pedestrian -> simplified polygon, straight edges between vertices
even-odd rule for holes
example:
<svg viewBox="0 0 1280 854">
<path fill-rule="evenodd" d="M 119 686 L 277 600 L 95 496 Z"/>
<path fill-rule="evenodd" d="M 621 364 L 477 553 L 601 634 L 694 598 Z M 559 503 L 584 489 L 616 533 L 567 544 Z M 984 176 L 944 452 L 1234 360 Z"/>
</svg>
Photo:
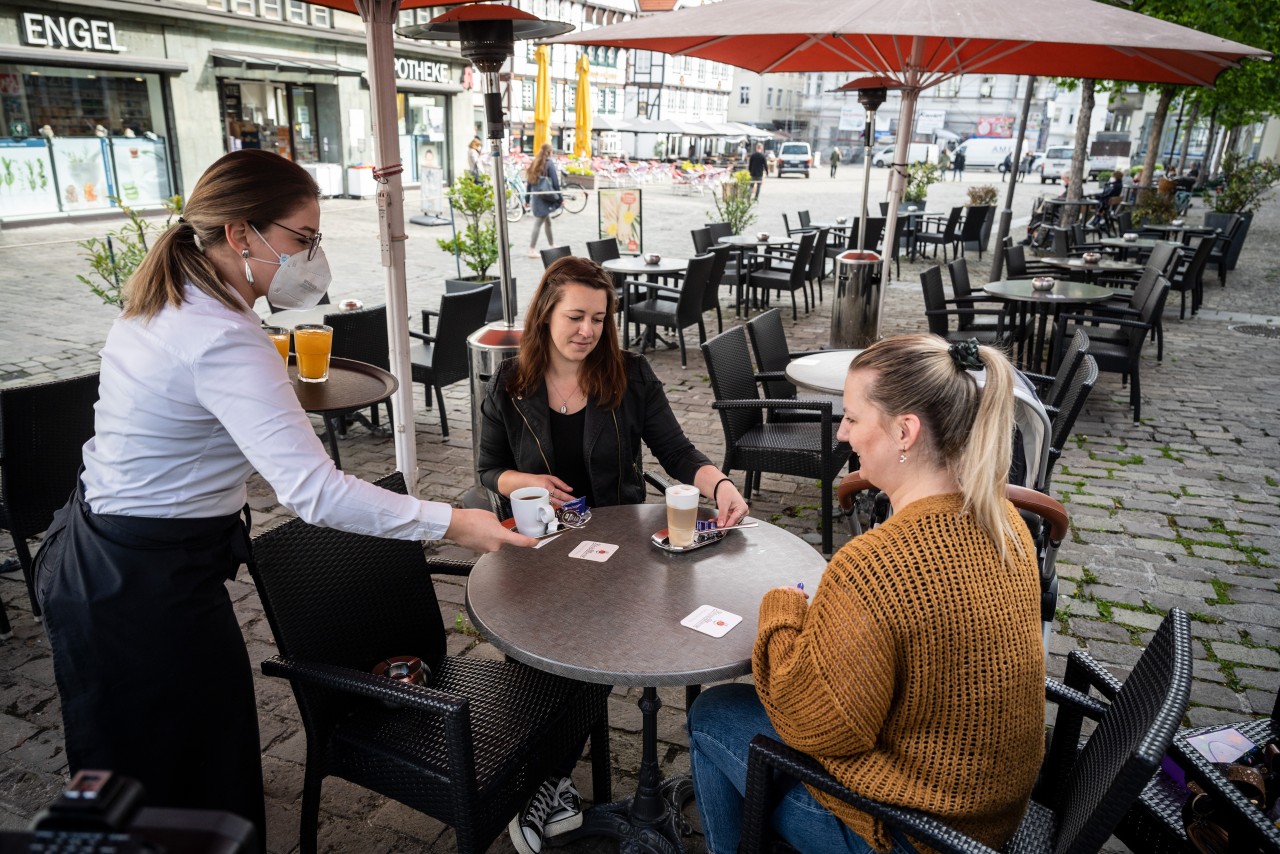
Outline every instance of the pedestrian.
<svg viewBox="0 0 1280 854">
<path fill-rule="evenodd" d="M 482 143 L 478 137 L 474 137 L 468 146 L 467 159 L 467 171 L 472 177 L 474 182 L 479 182 L 480 178 L 480 167 Z"/>
<path fill-rule="evenodd" d="M 737 160 L 742 163 L 745 163 L 748 157 L 748 151 L 745 142 L 739 144 L 737 151 Z"/>
<path fill-rule="evenodd" d="M 545 229 L 549 247 L 555 245 L 550 219 L 560 212 L 562 204 L 560 194 L 561 186 L 550 143 L 544 143 L 531 164 L 526 175 L 527 189 L 530 196 L 534 222 L 528 254 L 529 258 L 538 258 L 537 242 L 540 230 Z"/>
<path fill-rule="evenodd" d="M 938 159 L 938 165 L 942 176 L 945 177 L 947 172 L 950 168 L 951 164 L 951 158 L 950 153 L 945 145 L 940 148 Z"/>
<path fill-rule="evenodd" d="M 755 143 L 754 151 L 749 159 L 747 168 L 751 178 L 753 198 L 758 200 L 761 186 L 768 165 L 768 161 L 764 153 L 763 143 Z"/>
<path fill-rule="evenodd" d="M 332 278 L 321 243 L 319 187 L 302 167 L 263 149 L 245 149 L 222 156 L 197 181 L 176 224 L 158 236 L 127 285 L 125 301 L 102 350 L 94 435 L 83 447 L 83 466 L 73 495 L 55 515 L 36 560 L 36 588 L 54 661 L 69 770 L 108 769 L 141 782 L 150 806 L 232 811 L 256 825 L 260 850 L 266 834 L 261 751 L 250 658 L 225 584 L 250 557 L 246 480 L 256 469 L 284 506 L 312 524 L 407 540 L 450 539 L 478 552 L 535 542 L 505 529 L 489 511 L 457 509 L 384 490 L 335 468 L 303 410 L 277 348 L 265 334 L 252 305 L 265 296 L 278 308 L 309 309 L 321 300 Z"/>
<path fill-rule="evenodd" d="M 965 166 L 965 155 L 963 149 L 957 149 L 952 159 L 953 179 L 959 181 L 963 179 L 963 174 Z"/>
<path fill-rule="evenodd" d="M 1000 168 L 1003 184 L 1012 171 L 1012 152 L 1006 154 Z"/>
<path fill-rule="evenodd" d="M 834 178 L 837 174 L 837 170 L 842 158 L 841 152 L 838 146 L 833 148 L 830 158 L 830 177 Z"/>
<path fill-rule="evenodd" d="M 1033 165 L 1035 160 L 1035 155 L 1033 151 L 1029 151 L 1024 154 L 1022 165 L 1022 169 L 1024 176 L 1028 176 L 1031 174 Z"/>
</svg>

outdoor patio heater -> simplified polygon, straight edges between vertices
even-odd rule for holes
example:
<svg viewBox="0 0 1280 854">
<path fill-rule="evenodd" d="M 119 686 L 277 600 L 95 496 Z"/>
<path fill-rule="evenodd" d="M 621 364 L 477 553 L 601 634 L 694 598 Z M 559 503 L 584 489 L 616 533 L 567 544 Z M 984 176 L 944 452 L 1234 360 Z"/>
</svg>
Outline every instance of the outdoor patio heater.
<svg viewBox="0 0 1280 854">
<path fill-rule="evenodd" d="M 832 91 L 845 93 L 856 92 L 859 102 L 867 112 L 864 136 L 863 181 L 859 222 L 854 248 L 836 256 L 837 285 L 833 305 L 829 345 L 833 348 L 865 348 L 879 338 L 882 295 L 886 283 L 877 278 L 882 259 L 878 253 L 863 249 L 869 209 L 868 200 L 872 149 L 876 111 L 887 100 L 887 90 L 902 87 L 889 77 L 872 76 L 853 80 Z"/>
<path fill-rule="evenodd" d="M 522 330 L 515 318 L 518 299 L 510 267 L 508 224 L 503 212 L 506 205 L 503 142 L 507 126 L 501 98 L 499 72 L 513 54 L 516 40 L 543 39 L 572 31 L 573 25 L 557 21 L 547 21 L 510 6 L 485 3 L 476 3 L 457 7 L 425 24 L 410 25 L 397 30 L 402 36 L 416 39 L 460 42 L 460 53 L 472 62 L 481 74 L 487 136 L 490 146 L 497 229 L 502 320 L 483 326 L 468 338 L 470 376 L 473 460 L 478 453 L 481 421 L 480 406 L 487 383 L 501 361 L 517 353 Z M 476 474 L 476 485 L 464 496 L 463 505 L 471 507 L 487 507 L 490 501 Z"/>
</svg>

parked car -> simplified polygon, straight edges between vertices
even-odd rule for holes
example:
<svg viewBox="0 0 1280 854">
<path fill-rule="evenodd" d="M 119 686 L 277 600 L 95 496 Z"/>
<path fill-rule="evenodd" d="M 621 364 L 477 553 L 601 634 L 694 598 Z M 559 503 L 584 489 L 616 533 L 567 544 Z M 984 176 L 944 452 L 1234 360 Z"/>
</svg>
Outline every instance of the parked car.
<svg viewBox="0 0 1280 854">
<path fill-rule="evenodd" d="M 1128 171 L 1132 159 L 1128 157 L 1109 155 L 1097 155 L 1088 157 L 1085 170 L 1088 180 L 1104 180 L 1117 170 Z"/>
<path fill-rule="evenodd" d="M 896 147 L 895 145 L 882 145 L 874 148 L 871 155 L 873 166 L 880 167 L 888 166 L 892 161 Z"/>
<path fill-rule="evenodd" d="M 1032 171 L 1040 176 L 1040 182 L 1057 181 L 1063 176 L 1069 174 L 1071 166 L 1073 151 L 1071 147 L 1049 147 L 1032 165 Z"/>
<path fill-rule="evenodd" d="M 810 177 L 810 170 L 813 164 L 813 156 L 810 144 L 806 142 L 784 142 L 780 147 L 777 164 L 777 173 L 779 177 L 791 172 L 802 173 L 806 179 Z"/>
<path fill-rule="evenodd" d="M 921 163 L 925 162 L 936 163 L 939 156 L 939 146 L 935 144 L 921 143 L 910 143 L 908 148 L 907 163 Z M 887 145 L 874 150 L 872 163 L 876 166 L 887 166 L 892 163 L 896 150 L 896 145 Z"/>
</svg>

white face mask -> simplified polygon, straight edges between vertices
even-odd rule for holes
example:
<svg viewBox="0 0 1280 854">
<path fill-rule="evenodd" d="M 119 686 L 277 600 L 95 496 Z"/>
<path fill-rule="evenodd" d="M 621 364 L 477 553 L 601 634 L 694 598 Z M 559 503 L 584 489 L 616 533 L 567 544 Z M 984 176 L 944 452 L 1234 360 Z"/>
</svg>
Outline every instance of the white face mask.
<svg viewBox="0 0 1280 854">
<path fill-rule="evenodd" d="M 332 281 L 332 277 L 323 248 L 318 245 L 309 259 L 306 251 L 291 255 L 277 253 L 255 227 L 251 225 L 255 233 L 272 252 L 278 255 L 278 266 L 267 293 L 267 299 L 275 307 L 281 309 L 308 309 L 317 305 Z M 246 249 L 242 254 L 245 260 L 245 272 L 248 283 L 252 286 L 254 279 L 248 263 L 251 257 Z M 265 259 L 251 258 L 264 263 L 272 263 Z"/>
</svg>

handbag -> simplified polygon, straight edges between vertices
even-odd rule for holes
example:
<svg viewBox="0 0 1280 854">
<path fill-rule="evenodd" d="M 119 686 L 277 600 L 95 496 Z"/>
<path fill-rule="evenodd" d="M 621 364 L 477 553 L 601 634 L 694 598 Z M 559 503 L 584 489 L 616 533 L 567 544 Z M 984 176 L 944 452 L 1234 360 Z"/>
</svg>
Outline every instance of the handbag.
<svg viewBox="0 0 1280 854">
<path fill-rule="evenodd" d="M 1195 781 L 1188 781 L 1187 788 L 1190 796 L 1184 804 L 1182 817 L 1188 840 L 1193 848 L 1203 854 L 1261 854 L 1262 849 L 1232 841 L 1219 813 L 1223 808 L 1212 792 L 1206 790 Z M 1215 767 L 1231 785 L 1262 812 L 1269 815 L 1280 793 L 1275 770 L 1279 750 L 1274 742 L 1263 749 L 1264 764 L 1254 766 L 1232 763 L 1215 763 Z"/>
</svg>

